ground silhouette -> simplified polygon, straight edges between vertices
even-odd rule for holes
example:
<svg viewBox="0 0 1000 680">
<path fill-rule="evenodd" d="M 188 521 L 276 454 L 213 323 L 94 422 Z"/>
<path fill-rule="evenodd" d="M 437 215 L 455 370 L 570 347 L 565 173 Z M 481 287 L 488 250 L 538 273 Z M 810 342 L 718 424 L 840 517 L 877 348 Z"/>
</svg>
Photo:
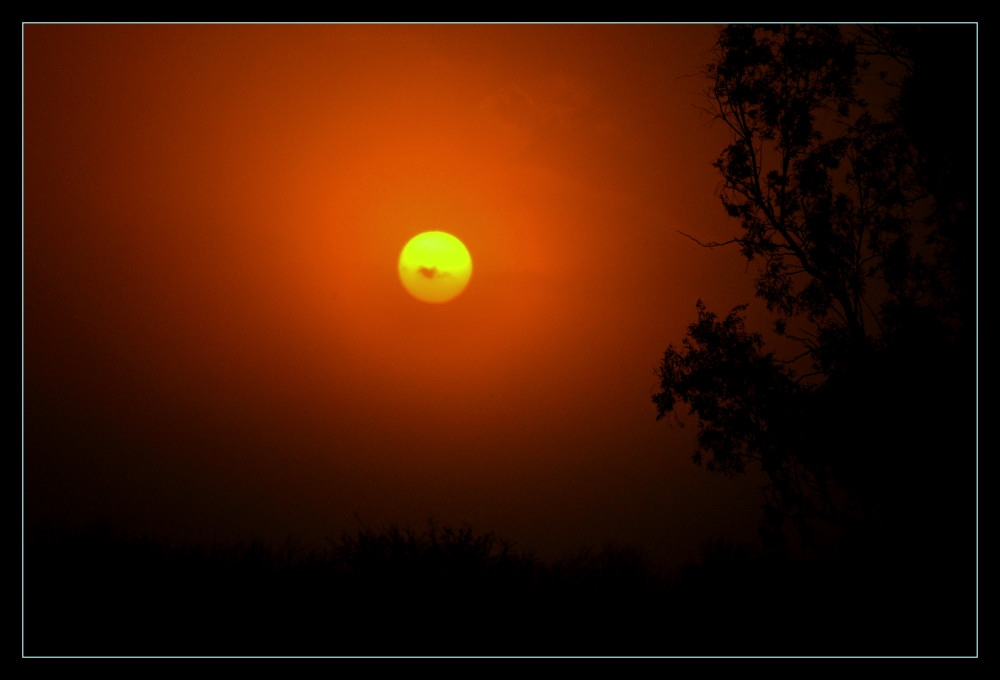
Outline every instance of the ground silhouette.
<svg viewBox="0 0 1000 680">
<path fill-rule="evenodd" d="M 325 546 L 271 545 L 258 541 L 230 545 L 178 544 L 122 535 L 103 525 L 85 530 L 35 535 L 25 546 L 23 653 L 29 656 L 600 656 L 974 655 L 974 629 L 964 598 L 934 600 L 954 585 L 918 565 L 895 565 L 840 558 L 801 560 L 722 542 L 708 543 L 702 557 L 668 572 L 638 547 L 610 546 L 544 562 L 489 533 L 431 525 L 420 533 L 394 526 L 379 529 L 363 528 Z"/>
</svg>

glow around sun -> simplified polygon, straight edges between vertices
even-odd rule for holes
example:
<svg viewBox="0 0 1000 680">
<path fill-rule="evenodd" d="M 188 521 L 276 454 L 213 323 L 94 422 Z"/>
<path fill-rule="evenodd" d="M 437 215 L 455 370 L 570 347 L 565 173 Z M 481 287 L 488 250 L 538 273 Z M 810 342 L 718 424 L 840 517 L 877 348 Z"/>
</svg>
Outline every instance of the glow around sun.
<svg viewBox="0 0 1000 680">
<path fill-rule="evenodd" d="M 472 272 L 472 259 L 465 245 L 453 235 L 439 231 L 429 231 L 414 236 L 405 246 L 400 254 L 398 267 L 401 283 L 408 292 L 420 301 L 431 303 L 445 303 L 458 296 L 466 288 Z"/>
</svg>

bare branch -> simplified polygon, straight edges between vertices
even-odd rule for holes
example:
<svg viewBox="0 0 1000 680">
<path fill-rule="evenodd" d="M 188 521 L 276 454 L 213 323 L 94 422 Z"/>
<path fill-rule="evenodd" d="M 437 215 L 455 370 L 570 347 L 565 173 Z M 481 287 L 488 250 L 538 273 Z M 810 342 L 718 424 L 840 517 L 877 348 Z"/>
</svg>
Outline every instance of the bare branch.
<svg viewBox="0 0 1000 680">
<path fill-rule="evenodd" d="M 701 246 L 707 248 L 713 248 L 725 246 L 735 243 L 740 243 L 740 239 L 734 237 L 732 239 L 722 242 L 717 242 L 713 241 L 709 242 L 703 242 L 696 238 L 684 232 L 678 230 L 678 233 L 686 237 Z"/>
</svg>

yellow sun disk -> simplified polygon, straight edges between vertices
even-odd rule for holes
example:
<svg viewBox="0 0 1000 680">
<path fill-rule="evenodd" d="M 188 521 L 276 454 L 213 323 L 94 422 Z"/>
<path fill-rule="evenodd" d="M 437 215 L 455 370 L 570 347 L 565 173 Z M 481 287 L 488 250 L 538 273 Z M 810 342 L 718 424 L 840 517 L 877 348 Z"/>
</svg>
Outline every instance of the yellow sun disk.
<svg viewBox="0 0 1000 680">
<path fill-rule="evenodd" d="M 453 235 L 439 231 L 423 232 L 412 238 L 403 249 L 400 255 L 398 266 L 401 283 L 408 292 L 419 300 L 430 303 L 444 303 L 456 297 L 465 289 L 472 272 L 472 262 L 470 254 L 462 242 Z"/>
</svg>

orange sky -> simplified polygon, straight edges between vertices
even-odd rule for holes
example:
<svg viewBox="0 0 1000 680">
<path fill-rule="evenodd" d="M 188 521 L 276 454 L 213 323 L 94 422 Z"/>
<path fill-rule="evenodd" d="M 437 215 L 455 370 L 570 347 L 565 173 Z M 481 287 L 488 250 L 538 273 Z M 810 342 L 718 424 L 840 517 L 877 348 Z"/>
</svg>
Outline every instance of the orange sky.
<svg viewBox="0 0 1000 680">
<path fill-rule="evenodd" d="M 715 26 L 25 25 L 23 31 L 24 476 L 27 523 L 106 517 L 135 529 L 184 536 L 334 537 L 356 523 L 400 522 L 418 528 L 428 519 L 493 531 L 546 556 L 607 541 L 640 543 L 657 552 L 685 554 L 713 535 L 753 538 L 758 512 L 757 481 L 720 478 L 692 465 L 693 431 L 655 422 L 655 369 L 668 343 L 680 343 L 699 297 L 719 313 L 751 298 L 750 276 L 737 252 L 701 249 L 677 230 L 708 240 L 728 238 L 735 230 L 714 193 L 719 180 L 711 164 L 727 140 L 704 112 L 702 67 L 711 60 Z M 463 239 L 474 259 L 474 275 L 462 296 L 444 306 L 419 303 L 401 288 L 395 271 L 399 252 L 410 236 L 425 230 L 445 230 Z"/>
</svg>

